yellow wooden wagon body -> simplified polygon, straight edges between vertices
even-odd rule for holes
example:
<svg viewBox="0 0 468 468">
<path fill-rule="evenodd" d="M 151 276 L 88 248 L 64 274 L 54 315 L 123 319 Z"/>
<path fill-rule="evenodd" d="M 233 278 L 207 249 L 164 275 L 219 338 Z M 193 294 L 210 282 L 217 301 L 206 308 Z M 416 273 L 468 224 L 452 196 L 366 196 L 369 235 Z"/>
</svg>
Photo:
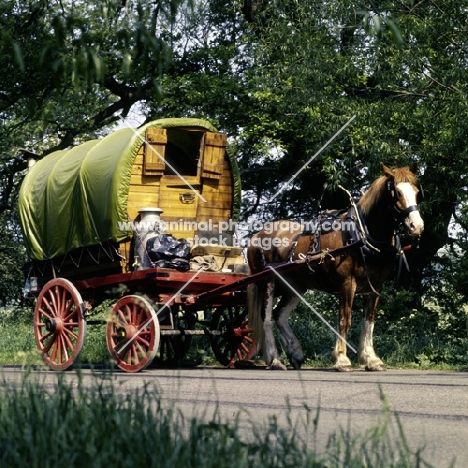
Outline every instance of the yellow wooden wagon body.
<svg viewBox="0 0 468 468">
<path fill-rule="evenodd" d="M 68 150 L 52 153 L 34 165 L 25 178 L 20 192 L 19 203 L 20 218 L 26 245 L 35 270 L 33 274 L 49 277 L 55 272 L 72 279 L 81 277 L 131 271 L 139 266 L 134 254 L 135 228 L 141 226 L 141 213 L 150 207 L 162 210 L 161 219 L 167 231 L 175 237 L 188 239 L 194 248 L 193 255 L 213 254 L 226 266 L 226 256 L 229 264 L 243 264 L 240 247 L 233 246 L 231 230 L 240 210 L 240 179 L 235 159 L 226 152 L 226 136 L 220 133 L 208 122 L 198 119 L 161 119 L 149 123 L 138 129 L 126 128 L 117 131 L 100 140 L 93 140 Z"/>
</svg>

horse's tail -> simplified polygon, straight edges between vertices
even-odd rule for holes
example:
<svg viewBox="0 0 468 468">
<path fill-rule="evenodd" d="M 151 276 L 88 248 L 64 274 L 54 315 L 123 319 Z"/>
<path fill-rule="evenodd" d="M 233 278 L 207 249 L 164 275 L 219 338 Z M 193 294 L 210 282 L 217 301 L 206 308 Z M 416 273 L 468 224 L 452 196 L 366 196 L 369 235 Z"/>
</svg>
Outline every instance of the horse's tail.
<svg viewBox="0 0 468 468">
<path fill-rule="evenodd" d="M 255 342 L 255 349 L 249 354 L 252 358 L 262 350 L 264 345 L 264 333 L 262 315 L 262 299 L 259 286 L 255 282 L 247 286 L 247 298 L 248 320 L 249 328 L 253 329 L 253 333 Z"/>
</svg>

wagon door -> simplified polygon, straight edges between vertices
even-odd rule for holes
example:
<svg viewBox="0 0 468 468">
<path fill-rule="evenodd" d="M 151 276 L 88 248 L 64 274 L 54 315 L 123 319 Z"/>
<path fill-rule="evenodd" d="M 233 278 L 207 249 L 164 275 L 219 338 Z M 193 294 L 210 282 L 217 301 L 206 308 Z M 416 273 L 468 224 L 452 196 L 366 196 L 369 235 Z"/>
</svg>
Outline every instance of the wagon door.
<svg viewBox="0 0 468 468">
<path fill-rule="evenodd" d="M 202 144 L 204 132 L 177 128 L 166 128 L 167 140 L 165 150 L 165 166 L 160 179 L 159 194 L 159 206 L 164 212 L 161 217 L 168 225 L 167 230 L 176 237 L 193 238 L 197 223 L 197 213 L 199 204 L 203 202 L 202 195 L 202 184 L 200 174 L 200 169 L 202 154 Z"/>
<path fill-rule="evenodd" d="M 226 158 L 226 136 L 219 134 L 185 127 L 161 129 L 157 128 L 147 128 L 146 141 L 136 157 L 132 173 L 132 183 L 128 201 L 128 211 L 131 219 L 135 219 L 141 207 L 159 207 L 164 211 L 160 217 L 167 223 L 167 231 L 177 237 L 192 238 L 201 230 L 217 229 L 216 224 L 221 221 L 226 222 L 231 218 L 233 194 L 233 182 L 229 163 Z"/>
<path fill-rule="evenodd" d="M 203 196 L 206 201 L 202 203 L 199 203 L 197 217 L 200 221 L 207 221 L 211 220 L 211 225 L 217 225 L 217 223 L 229 221 L 232 216 L 233 190 L 233 184 L 232 175 L 229 164 L 226 157 L 226 149 L 227 139 L 227 135 L 207 132 L 204 136 L 202 148 L 203 156 L 201 171 L 201 178 L 203 186 Z"/>
</svg>

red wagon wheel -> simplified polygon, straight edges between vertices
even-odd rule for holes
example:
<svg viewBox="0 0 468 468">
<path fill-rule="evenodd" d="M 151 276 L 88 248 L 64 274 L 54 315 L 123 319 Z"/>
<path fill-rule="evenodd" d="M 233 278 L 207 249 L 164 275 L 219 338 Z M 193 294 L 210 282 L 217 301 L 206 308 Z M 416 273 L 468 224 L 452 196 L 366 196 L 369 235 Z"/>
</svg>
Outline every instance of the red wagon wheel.
<svg viewBox="0 0 468 468">
<path fill-rule="evenodd" d="M 216 357 L 221 364 L 233 368 L 235 361 L 248 360 L 252 358 L 256 348 L 255 342 L 252 336 L 253 330 L 248 326 L 247 313 L 247 308 L 236 306 L 227 306 L 217 308 L 212 316 L 211 325 L 211 329 L 222 333 L 219 335 L 210 335 L 212 349 Z"/>
<path fill-rule="evenodd" d="M 84 343 L 86 332 L 86 322 L 84 318 L 83 302 L 80 294 L 70 281 L 62 278 L 56 278 L 46 283 L 39 296 L 36 305 L 34 315 L 34 328 L 36 344 L 43 357 L 44 362 L 53 370 L 66 370 L 72 365 L 79 355 Z"/>
<path fill-rule="evenodd" d="M 127 372 L 137 372 L 143 370 L 151 363 L 157 352 L 160 339 L 160 329 L 157 316 L 153 308 L 147 300 L 139 296 L 131 295 L 121 298 L 112 309 L 111 318 L 107 325 L 106 332 L 106 340 L 108 349 L 113 358 L 120 369 Z"/>
</svg>

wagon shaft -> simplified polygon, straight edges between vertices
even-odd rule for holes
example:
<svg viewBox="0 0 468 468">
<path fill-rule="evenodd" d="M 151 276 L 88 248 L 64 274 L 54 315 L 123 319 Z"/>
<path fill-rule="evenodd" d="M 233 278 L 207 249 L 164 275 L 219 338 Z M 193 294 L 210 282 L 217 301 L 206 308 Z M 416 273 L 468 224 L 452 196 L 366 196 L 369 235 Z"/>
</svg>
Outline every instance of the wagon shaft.
<svg viewBox="0 0 468 468">
<path fill-rule="evenodd" d="M 331 259 L 338 256 L 345 255 L 349 252 L 364 245 L 361 240 L 343 247 L 306 256 L 304 259 L 300 260 L 286 262 L 274 265 L 272 263 L 272 268 L 278 273 L 287 273 L 299 268 L 312 267 L 322 262 L 327 257 Z M 244 289 L 250 284 L 269 278 L 275 274 L 271 268 L 265 268 L 264 270 L 241 279 L 239 281 L 226 285 L 221 286 L 215 289 L 191 297 L 190 302 L 200 304 L 212 301 L 215 298 L 225 294 L 231 293 L 235 291 Z M 189 302 L 189 298 L 184 299 Z"/>
</svg>

